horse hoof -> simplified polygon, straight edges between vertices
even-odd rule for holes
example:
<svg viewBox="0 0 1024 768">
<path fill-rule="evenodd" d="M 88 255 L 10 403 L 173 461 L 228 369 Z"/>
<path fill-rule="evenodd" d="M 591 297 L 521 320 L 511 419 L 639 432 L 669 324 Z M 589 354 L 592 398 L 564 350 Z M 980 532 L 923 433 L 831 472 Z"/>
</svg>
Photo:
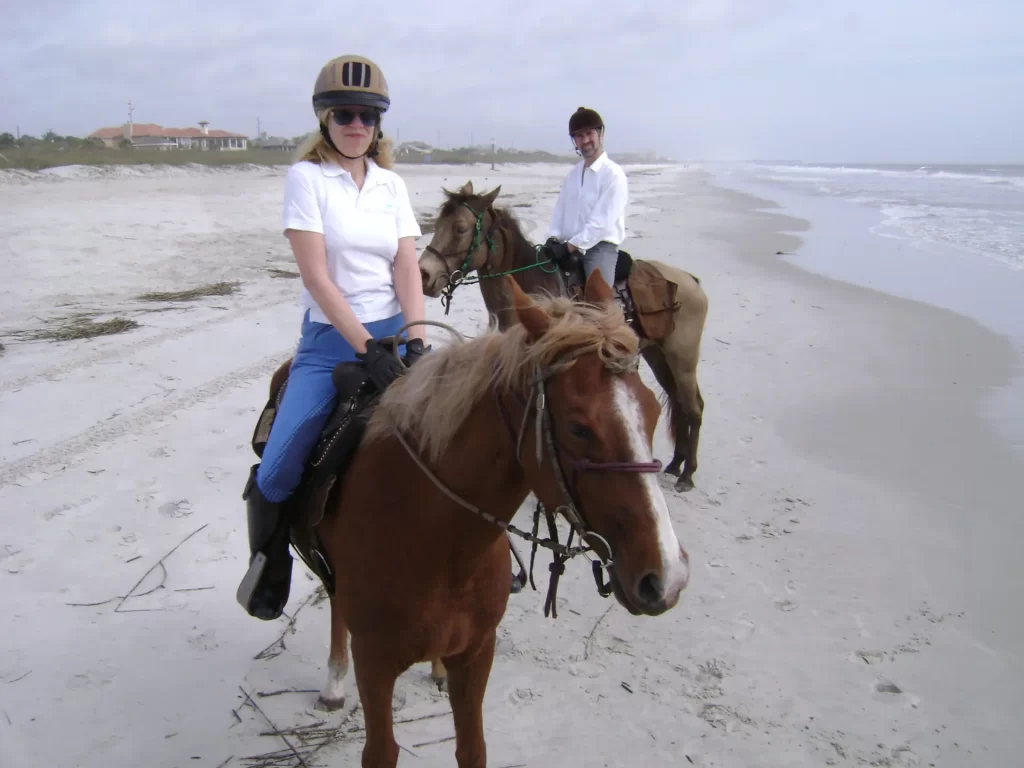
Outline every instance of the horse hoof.
<svg viewBox="0 0 1024 768">
<path fill-rule="evenodd" d="M 681 478 L 675 485 L 675 490 L 679 492 L 686 492 L 690 491 L 694 489 L 694 483 L 690 480 Z"/>
<path fill-rule="evenodd" d="M 345 698 L 343 697 L 336 699 L 330 699 L 320 696 L 317 701 L 315 707 L 318 710 L 328 712 L 333 712 L 342 709 L 345 704 Z"/>
<path fill-rule="evenodd" d="M 664 473 L 678 477 L 681 473 L 681 462 L 672 462 L 664 469 Z"/>
<path fill-rule="evenodd" d="M 433 678 L 433 680 L 436 685 L 439 692 L 443 693 L 447 692 L 448 688 L 447 681 L 447 677 L 440 678 Z"/>
</svg>

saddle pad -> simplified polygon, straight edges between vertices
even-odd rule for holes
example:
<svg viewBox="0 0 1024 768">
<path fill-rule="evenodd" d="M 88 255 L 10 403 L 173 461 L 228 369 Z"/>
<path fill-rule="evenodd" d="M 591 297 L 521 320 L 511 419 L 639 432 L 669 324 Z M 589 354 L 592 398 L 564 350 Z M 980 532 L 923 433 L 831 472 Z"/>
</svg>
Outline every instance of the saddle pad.
<svg viewBox="0 0 1024 768">
<path fill-rule="evenodd" d="M 660 341 L 672 333 L 675 321 L 674 314 L 680 305 L 676 298 L 678 284 L 668 280 L 650 263 L 640 260 L 634 260 L 628 281 L 628 285 L 643 333 L 651 341 Z"/>
</svg>

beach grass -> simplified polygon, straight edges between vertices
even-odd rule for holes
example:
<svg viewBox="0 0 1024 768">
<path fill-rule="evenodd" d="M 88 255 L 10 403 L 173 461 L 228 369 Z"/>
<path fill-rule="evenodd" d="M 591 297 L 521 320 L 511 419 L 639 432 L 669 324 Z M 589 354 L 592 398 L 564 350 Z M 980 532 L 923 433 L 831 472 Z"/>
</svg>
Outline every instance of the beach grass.
<svg viewBox="0 0 1024 768">
<path fill-rule="evenodd" d="M 23 335 L 30 340 L 56 342 L 78 340 L 123 333 L 140 327 L 136 321 L 129 319 L 117 317 L 108 320 L 95 322 L 95 315 L 86 313 L 76 315 L 56 321 L 50 326 L 42 329 L 26 332 Z"/>
<path fill-rule="evenodd" d="M 187 290 L 171 292 L 149 292 L 136 297 L 139 301 L 156 302 L 186 302 L 212 296 L 225 296 L 233 294 L 238 290 L 240 283 L 236 282 L 221 282 L 200 286 Z"/>
</svg>

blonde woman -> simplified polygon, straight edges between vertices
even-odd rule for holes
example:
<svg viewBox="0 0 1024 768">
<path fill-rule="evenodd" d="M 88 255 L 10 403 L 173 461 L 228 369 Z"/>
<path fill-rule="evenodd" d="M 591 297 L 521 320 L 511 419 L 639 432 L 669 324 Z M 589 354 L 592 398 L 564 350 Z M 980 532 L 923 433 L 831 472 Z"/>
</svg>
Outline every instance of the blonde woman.
<svg viewBox="0 0 1024 768">
<path fill-rule="evenodd" d="M 299 484 L 305 463 L 337 399 L 330 373 L 339 362 L 361 359 L 375 385 L 382 390 L 401 373 L 396 359 L 376 340 L 396 333 L 404 323 L 424 319 L 424 301 L 414 242 L 420 234 L 404 181 L 392 171 L 390 146 L 381 129 L 381 117 L 391 104 L 385 79 L 375 63 L 360 56 L 343 56 L 326 63 L 316 80 L 312 101 L 320 129 L 300 148 L 299 161 L 288 169 L 282 223 L 303 280 L 302 301 L 305 310 L 300 341 L 292 363 L 288 384 L 260 463 L 254 467 L 246 490 L 251 565 L 239 589 L 238 600 L 252 616 L 268 621 L 280 616 L 288 599 L 292 566 L 287 519 L 282 513 L 283 503 Z M 410 329 L 405 359 L 409 364 L 425 352 L 423 325 Z"/>
</svg>

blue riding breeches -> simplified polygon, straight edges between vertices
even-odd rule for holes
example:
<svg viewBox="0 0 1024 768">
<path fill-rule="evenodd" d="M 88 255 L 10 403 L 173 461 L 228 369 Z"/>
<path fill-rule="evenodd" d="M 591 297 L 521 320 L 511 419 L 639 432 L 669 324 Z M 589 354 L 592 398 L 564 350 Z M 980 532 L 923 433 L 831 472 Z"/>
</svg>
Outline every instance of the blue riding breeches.
<svg viewBox="0 0 1024 768">
<path fill-rule="evenodd" d="M 357 360 L 355 351 L 333 325 L 310 321 L 308 310 L 303 318 L 301 338 L 292 362 L 286 389 L 257 470 L 256 482 L 264 497 L 271 502 L 283 502 L 300 483 L 305 464 L 336 404 L 337 396 L 331 374 L 338 363 Z M 392 336 L 406 323 L 400 313 L 390 318 L 364 324 L 368 332 L 376 339 Z"/>
</svg>

